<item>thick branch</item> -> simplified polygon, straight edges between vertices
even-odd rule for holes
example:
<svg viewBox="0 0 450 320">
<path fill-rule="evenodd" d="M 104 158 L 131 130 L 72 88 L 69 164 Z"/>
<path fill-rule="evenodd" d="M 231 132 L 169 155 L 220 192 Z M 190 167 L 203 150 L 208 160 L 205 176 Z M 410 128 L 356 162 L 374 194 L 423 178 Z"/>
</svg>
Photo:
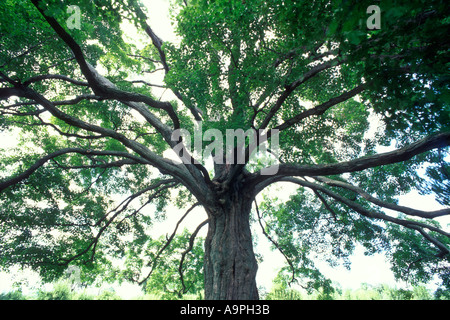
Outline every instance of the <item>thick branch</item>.
<svg viewBox="0 0 450 320">
<path fill-rule="evenodd" d="M 143 101 L 135 100 L 127 101 L 119 99 L 121 101 L 132 108 L 137 111 L 153 126 L 160 132 L 167 143 L 173 148 L 178 144 L 182 143 L 181 138 L 176 141 L 172 140 L 172 135 L 173 131 L 165 124 L 164 124 L 152 113 L 142 104 Z M 207 183 L 210 183 L 209 175 L 207 170 L 197 161 L 194 160 L 183 145 L 183 152 L 188 158 L 193 160 L 193 165 L 185 165 L 194 178 L 199 182 L 201 178 L 205 179 Z M 111 88 L 115 90 L 118 88 L 115 85 L 105 78 L 99 74 L 96 70 L 92 68 L 94 73 L 99 80 L 104 83 L 105 87 Z M 175 128 L 179 128 L 179 122 L 175 122 Z"/>
<path fill-rule="evenodd" d="M 108 136 L 120 142 L 126 147 L 131 149 L 147 160 L 149 164 L 157 168 L 164 173 L 168 173 L 179 178 L 186 186 L 192 192 L 202 199 L 205 194 L 205 189 L 202 183 L 200 171 L 203 173 L 203 177 L 207 183 L 210 182 L 209 176 L 206 169 L 202 165 L 198 163 L 194 165 L 176 165 L 172 161 L 159 156 L 140 143 L 129 139 L 125 136 L 113 130 L 87 123 L 60 110 L 50 101 L 34 90 L 12 80 L 5 75 L 0 74 L 4 78 L 9 82 L 15 86 L 15 88 L 4 88 L 0 89 L 0 94 L 2 94 L 7 98 L 13 94 L 19 97 L 24 97 L 35 101 L 41 105 L 54 116 L 70 125 L 89 131 L 99 133 L 103 136 Z M 158 130 L 165 130 L 161 132 L 170 145 L 173 146 L 170 139 L 171 130 L 161 123 L 145 106 L 138 103 L 129 102 L 128 104 L 134 108 L 144 116 Z M 114 87 L 116 86 L 100 75 L 93 68 L 95 76 L 108 87 Z"/>
<path fill-rule="evenodd" d="M 28 178 L 37 170 L 50 160 L 63 155 L 71 153 L 76 153 L 84 155 L 103 155 L 124 157 L 140 163 L 147 163 L 145 160 L 138 157 L 125 152 L 111 151 L 103 151 L 87 150 L 79 148 L 66 148 L 54 152 L 45 156 L 38 160 L 25 171 L 24 172 L 4 181 L 0 182 L 0 192 L 7 188 L 16 184 Z"/>
<path fill-rule="evenodd" d="M 432 135 L 404 147 L 393 151 L 364 157 L 349 161 L 330 164 L 309 165 L 287 164 L 280 164 L 279 169 L 276 175 L 280 177 L 287 176 L 324 176 L 361 171 L 379 166 L 392 164 L 409 160 L 415 156 L 433 149 L 446 147 L 450 146 L 450 132 L 445 132 Z M 264 185 L 265 180 L 271 183 L 277 181 L 271 176 L 264 176 L 259 172 L 252 175 L 251 182 L 255 185 L 260 184 L 259 188 L 267 186 L 268 184 Z"/>
<path fill-rule="evenodd" d="M 183 154 L 186 158 L 186 159 L 190 160 L 191 164 L 184 162 L 183 161 L 184 165 L 198 182 L 200 182 L 204 179 L 209 185 L 210 181 L 208 172 L 205 167 L 195 160 L 186 148 L 182 142 L 181 137 L 177 140 L 172 140 L 172 135 L 173 131 L 166 125 L 159 120 L 155 115 L 145 108 L 142 104 L 134 102 L 123 102 L 127 105 L 141 113 L 144 117 L 162 136 L 169 146 L 173 148 L 181 146 Z"/>
<path fill-rule="evenodd" d="M 332 98 L 326 102 L 319 105 L 313 108 L 307 110 L 287 120 L 283 123 L 268 131 L 265 138 L 261 140 L 258 135 L 258 140 L 255 145 L 260 145 L 260 143 L 266 141 L 270 139 L 274 131 L 277 132 L 283 130 L 292 126 L 298 123 L 304 119 L 311 116 L 316 115 L 321 115 L 330 108 L 339 103 L 347 100 L 353 97 L 363 91 L 365 87 L 365 84 L 361 84 L 355 88 L 340 95 L 340 96 Z M 242 165 L 238 165 L 233 167 L 234 173 L 238 174 L 246 164 Z M 245 151 L 245 159 L 247 163 L 250 155 L 250 146 L 248 146 Z"/>
<path fill-rule="evenodd" d="M 75 41 L 54 18 L 47 16 L 44 11 L 39 6 L 40 0 L 32 0 L 32 2 L 41 14 L 53 29 L 72 51 L 78 64 L 79 64 L 81 71 L 86 78 L 90 86 L 95 94 L 106 98 L 115 99 L 121 101 L 126 101 L 143 102 L 153 108 L 161 109 L 165 110 L 173 121 L 175 129 L 179 128 L 180 126 L 179 120 L 175 112 L 173 107 L 170 103 L 157 101 L 143 94 L 128 92 L 120 90 L 109 81 L 105 81 L 105 77 L 99 77 L 99 75 L 91 65 L 86 61 L 83 53 L 79 45 Z"/>
<path fill-rule="evenodd" d="M 408 215 L 421 217 L 422 218 L 431 219 L 447 215 L 450 215 L 450 209 L 444 209 L 432 211 L 427 212 L 427 211 L 418 210 L 411 208 L 390 203 L 383 201 L 372 196 L 360 188 L 344 182 L 330 179 L 323 177 L 313 177 L 318 181 L 323 182 L 331 186 L 341 187 L 355 192 L 362 196 L 365 199 L 381 207 L 393 210 L 404 213 Z"/>
<path fill-rule="evenodd" d="M 14 96 L 20 96 L 21 92 L 18 88 L 0 88 L 0 100 L 6 100 Z"/>
<path fill-rule="evenodd" d="M 87 123 L 77 118 L 67 114 L 58 109 L 49 101 L 44 97 L 35 91 L 27 87 L 22 89 L 22 96 L 36 101 L 49 111 L 52 115 L 70 125 L 89 131 L 98 133 L 112 138 L 120 142 L 125 146 L 136 152 L 143 158 L 147 160 L 147 163 L 157 168 L 164 173 L 168 173 L 178 177 L 186 184 L 191 191 L 196 190 L 198 186 L 198 182 L 194 182 L 191 176 L 184 167 L 176 165 L 170 160 L 161 157 L 156 154 L 143 145 L 127 138 L 123 135 L 113 130 Z M 197 194 L 201 194 L 200 190 Z"/>
<path fill-rule="evenodd" d="M 89 84 L 95 93 L 97 90 L 100 94 L 102 92 L 102 88 L 98 85 L 96 80 L 89 67 L 84 57 L 84 55 L 80 47 L 68 33 L 64 29 L 57 21 L 57 20 L 52 17 L 47 16 L 44 11 L 40 6 L 41 0 L 30 0 L 36 8 L 57 34 L 68 46 L 74 54 L 75 58 L 78 63 L 83 74 L 87 79 Z"/>
</svg>

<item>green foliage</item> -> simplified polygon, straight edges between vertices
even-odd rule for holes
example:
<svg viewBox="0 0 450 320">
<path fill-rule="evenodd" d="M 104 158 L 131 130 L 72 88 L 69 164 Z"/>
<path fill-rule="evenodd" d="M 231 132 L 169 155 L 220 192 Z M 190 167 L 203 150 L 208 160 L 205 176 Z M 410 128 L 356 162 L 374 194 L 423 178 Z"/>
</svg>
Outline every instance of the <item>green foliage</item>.
<svg viewBox="0 0 450 320">
<path fill-rule="evenodd" d="M 170 245 L 170 251 L 163 252 L 157 260 L 156 255 L 156 251 L 163 246 L 166 239 L 163 237 L 152 242 L 147 249 L 153 262 L 151 266 L 153 270 L 152 275 L 146 283 L 145 288 L 146 292 L 164 300 L 182 299 L 187 294 L 192 297 L 194 295 L 197 299 L 203 295 L 204 280 L 203 273 L 203 259 L 204 253 L 202 241 L 197 240 L 192 249 L 186 257 L 182 267 L 184 288 L 180 280 L 180 255 L 187 249 L 190 235 L 188 231 L 184 230 L 181 234 L 176 236 L 172 241 Z"/>
<path fill-rule="evenodd" d="M 433 293 L 423 285 L 413 286 L 406 289 L 393 287 L 384 284 L 375 286 L 373 285 L 363 284 L 360 288 L 352 290 L 349 289 L 343 290 L 333 287 L 333 291 L 325 295 L 323 288 L 308 293 L 308 292 L 301 288 L 287 286 L 278 280 L 274 280 L 274 285 L 270 291 L 262 295 L 261 299 L 268 300 L 370 300 L 449 300 L 448 291 L 446 292 L 439 290 Z M 0 300 L 123 300 L 114 290 L 110 289 L 100 291 L 97 295 L 87 293 L 85 289 L 72 290 L 68 282 L 61 281 L 54 284 L 53 289 L 49 290 L 38 289 L 37 294 L 25 295 L 20 291 L 13 291 L 0 294 Z M 154 289 L 151 294 L 148 293 L 142 296 L 136 296 L 133 300 L 155 300 L 171 298 L 176 299 L 181 298 L 176 296 L 168 297 L 167 292 L 159 291 Z M 195 295 L 191 294 L 181 297 L 184 299 L 201 299 L 201 295 Z"/>
<path fill-rule="evenodd" d="M 96 297 L 96 300 L 122 300 L 120 296 L 116 293 L 114 291 L 106 290 L 101 293 L 101 294 Z"/>
<path fill-rule="evenodd" d="M 275 288 L 270 291 L 264 298 L 266 300 L 302 300 L 302 295 L 298 291 L 291 289 L 287 289 Z"/>
<path fill-rule="evenodd" d="M 394 275 L 399 279 L 404 279 L 413 284 L 417 284 L 421 282 L 427 282 L 431 281 L 437 275 L 442 281 L 442 289 L 450 290 L 448 279 L 450 274 L 448 266 L 449 257 L 445 257 L 440 261 L 435 261 L 436 251 L 421 235 L 410 230 L 401 230 L 397 225 L 390 225 L 387 229 L 387 233 L 392 237 L 397 237 L 402 240 L 394 244 L 390 253 L 390 258 Z M 433 232 L 432 235 L 447 245 L 450 243 L 449 238 Z M 435 226 L 439 226 L 438 222 L 434 222 Z"/>
<path fill-rule="evenodd" d="M 359 289 L 351 291 L 352 290 L 347 290 L 343 293 L 341 297 L 348 300 L 433 300 L 434 298 L 430 291 L 423 286 L 415 286 L 410 289 L 392 288 L 387 285 L 383 285 L 373 286 L 365 284 Z"/>
<path fill-rule="evenodd" d="M 45 291 L 43 290 L 38 292 L 37 296 L 37 300 L 70 300 L 71 296 L 71 292 L 69 287 L 66 284 L 62 283 L 57 283 L 52 291 Z"/>
<path fill-rule="evenodd" d="M 321 290 L 308 294 L 301 289 L 285 288 L 278 286 L 274 286 L 263 298 L 266 300 L 346 300 L 435 300 L 435 299 L 439 300 L 438 296 L 432 294 L 429 289 L 423 286 L 415 286 L 407 289 L 391 287 L 387 285 L 374 285 L 363 284 L 359 289 L 353 290 L 348 289 L 343 291 L 336 289 L 331 293 L 327 295 Z"/>
<path fill-rule="evenodd" d="M 450 131 L 449 84 L 449 5 L 441 0 L 377 1 L 381 11 L 381 30 L 366 30 L 367 8 L 374 1 L 191 0 L 186 7 L 178 0 L 174 2 L 175 24 L 180 43 L 163 43 L 170 70 L 164 79 L 164 86 L 182 94 L 185 106 L 173 104 L 184 128 L 193 134 L 195 126 L 185 107 L 203 110 L 203 130 L 250 129 L 261 124 L 282 95 L 292 89 L 266 126 L 275 127 L 364 83 L 366 87 L 358 99 L 348 99 L 323 112 L 294 123 L 280 133 L 280 158 L 283 162 L 305 165 L 346 161 L 377 153 L 377 146 L 403 146 L 433 133 Z M 185 288 L 179 282 L 178 261 L 189 243 L 188 231 L 176 235 L 168 250 L 157 256 L 167 238 L 152 239 L 150 227 L 166 218 L 168 205 L 173 199 L 179 209 L 194 201 L 189 189 L 179 186 L 150 188 L 171 176 L 156 172 L 150 166 L 117 164 L 119 157 L 71 152 L 50 160 L 24 180 L 0 193 L 0 267 L 5 269 L 18 264 L 38 270 L 45 281 L 59 279 L 69 264 L 81 267 L 83 282 L 93 283 L 99 275 L 108 280 L 140 280 L 146 267 L 155 269 L 146 283 L 147 293 L 166 299 L 202 295 L 203 248 L 198 240 L 186 258 L 183 268 Z M 350 265 L 350 257 L 357 243 L 362 244 L 368 255 L 386 250 L 396 276 L 416 284 L 430 280 L 437 273 L 443 282 L 436 296 L 448 298 L 449 283 L 448 256 L 440 263 L 435 262 L 436 251 L 417 231 L 367 218 L 329 197 L 301 189 L 284 204 L 268 197 L 260 205 L 267 231 L 276 240 L 292 264 L 279 273 L 280 286 L 267 297 L 303 297 L 285 287 L 294 278 L 320 299 L 334 298 L 336 294 L 330 281 L 321 274 L 313 262 L 319 255 L 332 265 Z M 72 117 L 111 130 L 162 157 L 169 147 L 162 135 L 121 101 L 93 96 L 90 88 L 65 81 L 44 80 L 29 83 L 29 87 L 54 102 L 67 118 L 58 119 L 27 99 L 15 97 L 1 102 L 0 132 L 14 133 L 18 143 L 13 148 L 0 150 L 0 178 L 13 177 L 22 173 L 44 156 L 65 148 L 135 153 L 117 139 L 92 134 L 63 120 Z M 146 18 L 136 12 L 139 1 L 83 0 L 77 2 L 81 13 L 81 29 L 67 30 L 69 0 L 41 1 L 41 8 L 64 28 L 81 48 L 86 59 L 120 89 L 154 98 L 149 86 L 136 86 L 128 81 L 137 75 L 153 73 L 161 67 L 159 50 L 149 42 L 133 43 L 124 33 L 124 23 L 140 29 Z M 0 4 L 0 72 L 21 83 L 37 75 L 58 74 L 84 81 L 72 53 L 29 0 L 3 0 Z M 398 196 L 418 188 L 424 194 L 438 194 L 437 202 L 450 205 L 448 150 L 426 152 L 405 162 L 382 166 L 333 178 L 339 181 L 353 183 L 381 200 L 396 203 Z M 367 210 L 378 210 L 364 198 L 349 190 L 332 190 Z M 40 292 L 42 299 L 73 299 L 72 292 L 62 285 L 49 292 Z M 370 297 L 410 298 L 420 296 L 421 292 L 372 293 Z M 171 124 L 165 112 L 151 108 L 151 113 L 163 123 Z M 372 118 L 379 119 L 381 130 L 370 136 Z M 430 236 L 448 246 L 449 239 L 430 230 Z M 309 72 L 328 63 L 328 67 L 308 79 Z M 260 169 L 265 159 L 257 159 L 248 169 Z M 85 97 L 76 104 L 69 103 L 76 96 Z M 104 292 L 103 299 L 116 298 L 114 294 Z M 116 267 L 115 260 L 125 261 L 124 267 Z M 20 298 L 20 293 L 11 293 L 10 297 Z M 425 177 L 416 173 L 424 168 Z"/>
<path fill-rule="evenodd" d="M 360 243 L 365 247 L 367 255 L 380 252 L 389 247 L 388 240 L 383 233 L 383 228 L 366 218 L 355 214 L 346 207 L 336 202 L 328 204 L 333 211 L 328 210 L 325 205 L 314 201 L 314 194 L 300 187 L 295 195 L 291 196 L 290 200 L 284 203 L 280 203 L 268 198 L 260 205 L 263 218 L 267 221 L 266 231 L 274 238 L 292 264 L 282 269 L 284 279 L 289 283 L 293 277 L 299 280 L 303 286 L 310 290 L 322 287 L 326 293 L 331 284 L 329 280 L 323 277 L 315 265 L 314 259 L 325 259 L 330 265 L 335 266 L 342 264 L 350 269 L 350 262 L 349 258 L 353 252 L 356 243 Z"/>
<path fill-rule="evenodd" d="M 14 291 L 3 293 L 0 294 L 0 300 L 26 300 L 26 298 L 21 291 L 17 290 L 15 291 Z"/>
</svg>

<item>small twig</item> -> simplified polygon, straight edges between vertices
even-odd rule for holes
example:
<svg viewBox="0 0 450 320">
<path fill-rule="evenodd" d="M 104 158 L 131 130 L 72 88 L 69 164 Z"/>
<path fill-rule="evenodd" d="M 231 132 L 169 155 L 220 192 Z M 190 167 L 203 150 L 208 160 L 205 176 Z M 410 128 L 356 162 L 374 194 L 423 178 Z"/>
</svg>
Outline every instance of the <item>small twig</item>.
<svg viewBox="0 0 450 320">
<path fill-rule="evenodd" d="M 135 83 L 141 83 L 151 87 L 155 87 L 167 89 L 166 88 L 165 86 L 156 84 L 152 84 L 143 80 L 133 80 L 128 82 Z"/>
<path fill-rule="evenodd" d="M 326 200 L 317 190 L 313 189 L 313 191 L 314 193 L 323 204 L 327 210 L 331 213 L 335 221 L 338 221 L 337 216 L 335 212 L 331 207 Z"/>
</svg>

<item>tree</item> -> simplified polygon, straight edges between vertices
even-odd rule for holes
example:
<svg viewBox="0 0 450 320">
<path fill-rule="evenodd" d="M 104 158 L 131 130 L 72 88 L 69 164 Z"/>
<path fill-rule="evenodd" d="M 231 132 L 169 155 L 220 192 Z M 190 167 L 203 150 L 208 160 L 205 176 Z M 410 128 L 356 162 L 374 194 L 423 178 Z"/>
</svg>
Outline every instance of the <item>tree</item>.
<svg viewBox="0 0 450 320">
<path fill-rule="evenodd" d="M 257 299 L 256 263 L 250 226 L 252 219 L 261 224 L 265 233 L 286 258 L 291 279 L 303 279 L 304 286 L 324 288 L 328 282 L 315 267 L 311 255 L 320 252 L 329 253 L 331 263 L 347 259 L 358 242 L 370 253 L 386 251 L 399 278 L 425 282 L 438 273 L 448 283 L 449 235 L 435 219 L 450 215 L 450 209 L 424 211 L 398 205 L 396 196 L 415 189 L 434 194 L 442 205 L 449 205 L 448 147 L 450 143 L 448 70 L 449 64 L 448 7 L 444 1 L 375 1 L 381 11 L 366 10 L 373 1 L 188 0 L 172 4 L 180 43 L 165 43 L 147 21 L 146 8 L 137 1 L 81 0 L 74 11 L 69 0 L 3 0 L 0 5 L 0 127 L 17 136 L 17 145 L 1 153 L 1 265 L 5 268 L 18 263 L 39 270 L 46 281 L 58 277 L 70 265 L 79 265 L 90 276 L 116 269 L 113 259 L 125 259 L 127 268 L 122 274 L 144 284 L 163 251 L 171 252 L 172 235 L 156 252 L 148 228 L 164 214 L 164 209 L 171 200 L 188 209 L 182 220 L 197 206 L 205 210 L 207 217 L 184 243 L 187 249 L 178 254 L 181 278 L 186 270 L 196 270 L 202 250 L 193 244 L 200 229 L 207 225 L 203 262 L 205 299 Z M 275 183 L 298 185 L 298 192 L 286 203 L 256 203 L 256 196 Z M 141 31 L 134 39 L 124 37 L 124 23 Z M 163 83 L 152 84 L 145 75 L 163 73 Z M 174 96 L 163 102 L 154 90 L 164 88 Z M 190 266 L 186 254 L 196 247 L 196 262 Z M 379 153 L 377 146 L 396 145 L 393 151 Z M 173 149 L 183 161 L 172 161 L 168 155 Z M 426 168 L 426 179 L 417 171 Z M 152 203 L 155 212 L 144 211 Z"/>
</svg>

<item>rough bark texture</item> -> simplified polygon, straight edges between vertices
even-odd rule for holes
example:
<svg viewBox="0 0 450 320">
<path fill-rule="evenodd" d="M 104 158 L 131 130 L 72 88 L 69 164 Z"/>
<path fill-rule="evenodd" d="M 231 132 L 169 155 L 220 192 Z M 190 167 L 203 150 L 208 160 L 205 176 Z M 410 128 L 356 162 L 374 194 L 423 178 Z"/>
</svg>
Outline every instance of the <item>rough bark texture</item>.
<svg viewBox="0 0 450 320">
<path fill-rule="evenodd" d="M 205 282 L 205 298 L 209 300 L 254 300 L 259 298 L 256 283 L 257 263 L 253 249 L 252 237 L 250 228 L 249 217 L 251 209 L 251 201 L 243 194 L 235 193 L 221 206 L 207 210 L 209 217 L 209 227 L 207 237 L 205 241 L 205 266 L 204 270 Z"/>
</svg>

